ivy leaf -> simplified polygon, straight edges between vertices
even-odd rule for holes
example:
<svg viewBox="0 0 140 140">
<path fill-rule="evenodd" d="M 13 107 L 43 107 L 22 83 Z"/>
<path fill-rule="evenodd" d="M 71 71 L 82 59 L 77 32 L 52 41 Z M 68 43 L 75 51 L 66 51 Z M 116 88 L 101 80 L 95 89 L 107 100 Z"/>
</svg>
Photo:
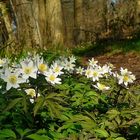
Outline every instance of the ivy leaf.
<svg viewBox="0 0 140 140">
<path fill-rule="evenodd" d="M 8 129 L 4 129 L 0 131 L 0 138 L 16 138 L 16 136 L 14 132 L 12 130 Z"/>
</svg>

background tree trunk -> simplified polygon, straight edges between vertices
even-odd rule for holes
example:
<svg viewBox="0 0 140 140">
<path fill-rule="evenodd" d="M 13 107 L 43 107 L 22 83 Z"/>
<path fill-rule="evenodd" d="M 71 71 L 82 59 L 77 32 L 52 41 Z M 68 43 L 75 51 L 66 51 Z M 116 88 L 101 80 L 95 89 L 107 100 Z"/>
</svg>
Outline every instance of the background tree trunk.
<svg viewBox="0 0 140 140">
<path fill-rule="evenodd" d="M 53 44 L 57 44 L 58 43 L 63 44 L 64 40 L 64 35 L 63 20 L 61 2 L 60 0 L 47 0 L 46 7 L 46 16 L 48 24 L 48 30 L 50 26 L 50 35 L 48 36 L 51 36 L 51 40 Z"/>
<path fill-rule="evenodd" d="M 47 20 L 46 13 L 46 0 L 33 0 L 32 3 L 34 4 L 32 4 L 34 16 L 37 22 L 38 30 L 39 28 L 42 44 L 44 47 L 47 42 L 46 39 L 47 41 L 46 36 L 47 32 L 47 28 L 46 25 L 47 27 L 46 18 Z"/>
<path fill-rule="evenodd" d="M 85 39 L 85 30 L 84 32 L 85 29 L 85 25 L 83 11 L 84 10 L 83 7 L 83 0 L 74 0 L 74 39 L 76 44 L 83 42 Z"/>
<path fill-rule="evenodd" d="M 6 34 L 4 35 L 6 40 L 4 41 L 8 40 L 12 41 L 14 38 L 12 27 L 12 26 L 9 19 L 8 13 L 6 9 L 7 9 L 6 6 L 6 4 L 1 2 L 0 5 L 0 9 L 1 17 L 3 21 L 3 26 L 2 24 L 1 22 L 1 26 L 5 27 L 4 26 L 7 28 L 4 29 L 3 27 L 3 32 L 5 29 L 6 33 L 5 31 Z"/>
<path fill-rule="evenodd" d="M 40 37 L 40 32 L 37 19 L 36 18 L 36 14 L 38 14 L 34 11 L 32 11 L 38 7 L 34 6 L 33 8 L 33 4 L 30 1 L 26 0 L 11 0 L 13 7 L 14 12 L 16 16 L 17 29 L 18 39 L 20 41 L 24 44 L 28 46 L 28 47 L 30 46 L 35 47 L 39 46 L 40 47 L 42 46 L 41 35 Z M 36 1 L 37 2 L 36 0 L 35 0 L 34 5 Z"/>
<path fill-rule="evenodd" d="M 140 0 L 137 0 L 137 19 L 136 20 L 137 24 L 140 24 Z"/>
</svg>

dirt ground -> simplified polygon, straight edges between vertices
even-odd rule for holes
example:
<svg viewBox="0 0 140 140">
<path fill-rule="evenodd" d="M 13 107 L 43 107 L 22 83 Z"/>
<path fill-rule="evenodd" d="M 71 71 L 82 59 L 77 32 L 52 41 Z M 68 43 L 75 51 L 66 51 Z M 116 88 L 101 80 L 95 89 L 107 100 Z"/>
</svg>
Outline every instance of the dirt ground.
<svg viewBox="0 0 140 140">
<path fill-rule="evenodd" d="M 136 79 L 136 83 L 140 84 L 140 54 L 139 54 L 132 52 L 131 53 L 123 54 L 117 54 L 110 56 L 103 55 L 101 56 L 93 57 L 99 61 L 99 63 L 104 64 L 107 62 L 109 62 L 113 64 L 116 68 L 117 71 L 118 69 L 119 71 L 120 67 L 127 68 L 128 70 L 133 72 L 134 75 L 135 73 Z"/>
</svg>

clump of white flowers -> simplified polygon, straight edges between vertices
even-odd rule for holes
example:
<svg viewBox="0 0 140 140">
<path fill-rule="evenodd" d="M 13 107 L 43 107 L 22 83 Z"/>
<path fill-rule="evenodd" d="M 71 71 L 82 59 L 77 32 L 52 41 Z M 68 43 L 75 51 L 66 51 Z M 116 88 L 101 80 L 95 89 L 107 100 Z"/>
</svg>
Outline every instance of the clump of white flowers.
<svg viewBox="0 0 140 140">
<path fill-rule="evenodd" d="M 102 66 L 93 58 L 88 61 L 88 63 L 87 67 L 82 67 L 80 66 L 76 67 L 76 58 L 73 56 L 67 57 L 69 58 L 61 57 L 57 60 L 53 61 L 53 63 L 49 65 L 48 66 L 49 63 L 47 62 L 41 57 L 38 54 L 33 56 L 33 57 L 29 56 L 25 59 L 21 60 L 19 64 L 14 63 L 14 65 L 9 65 L 9 63 L 8 59 L 4 58 L 0 59 L 0 78 L 4 80 L 6 83 L 6 89 L 7 91 L 11 89 L 12 88 L 20 88 L 20 84 L 24 83 L 28 83 L 30 77 L 31 78 L 36 79 L 40 75 L 44 76 L 44 78 L 46 82 L 52 85 L 60 84 L 63 82 L 61 76 L 61 75 L 65 75 L 66 73 L 73 74 L 78 74 L 82 76 L 86 76 L 87 78 L 91 80 L 93 87 L 99 90 L 104 91 L 109 90 L 111 87 L 105 85 L 100 82 L 100 79 L 106 79 L 109 77 L 113 77 L 117 81 L 119 85 L 123 85 L 127 87 L 129 83 L 133 83 L 136 78 L 135 77 L 132 73 L 126 69 L 120 68 L 120 73 L 116 72 L 114 72 L 114 66 L 111 64 L 106 64 Z M 31 88 L 29 89 L 25 89 L 26 94 L 31 96 L 32 103 L 35 100 L 33 100 L 38 94 L 37 95 L 35 89 Z"/>
</svg>

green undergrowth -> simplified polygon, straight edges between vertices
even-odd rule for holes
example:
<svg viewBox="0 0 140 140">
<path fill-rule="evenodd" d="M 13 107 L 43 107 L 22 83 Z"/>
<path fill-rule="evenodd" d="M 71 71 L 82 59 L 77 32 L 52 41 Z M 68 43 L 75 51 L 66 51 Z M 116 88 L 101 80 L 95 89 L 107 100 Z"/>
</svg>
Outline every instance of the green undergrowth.
<svg viewBox="0 0 140 140">
<path fill-rule="evenodd" d="M 94 44 L 90 43 L 84 43 L 80 45 L 79 45 L 72 50 L 73 54 L 77 55 L 78 56 L 87 56 L 91 57 L 91 56 L 108 55 L 113 55 L 117 53 L 125 53 L 134 52 L 140 54 L 140 40 L 138 39 L 134 39 L 132 40 L 124 40 L 116 41 L 106 40 L 100 41 Z"/>
<path fill-rule="evenodd" d="M 64 71 L 64 75 L 60 76 L 62 83 L 60 84 L 51 84 L 45 80 L 45 75 L 37 73 L 36 79 L 31 77 L 24 83 L 20 83 L 20 89 L 13 88 L 6 90 L 7 83 L 4 81 L 3 76 L 0 79 L 0 140 L 93 140 L 139 140 L 140 138 L 140 85 L 136 86 L 132 84 L 127 86 L 121 85 L 117 81 L 115 75 L 114 77 L 110 74 L 100 78 L 100 82 L 103 84 L 103 88 L 107 86 L 110 90 L 103 90 L 95 87 L 97 81 L 93 81 L 89 78 L 82 74 L 78 74 L 74 71 L 75 72 L 68 71 Z M 47 62 L 51 62 L 61 54 L 55 54 L 42 52 L 39 54 L 42 55 Z M 31 102 L 31 95 L 26 93 L 26 89 L 30 88 L 35 89 L 36 94 L 32 98 L 35 102 Z M 132 74 L 125 70 L 123 71 L 129 74 L 127 75 Z M 71 57 L 71 60 L 74 61 L 74 57 Z M 29 56 L 30 60 L 34 59 Z M 76 63 L 77 67 L 80 66 Z M 3 73 L 1 70 L 1 76 Z"/>
</svg>

